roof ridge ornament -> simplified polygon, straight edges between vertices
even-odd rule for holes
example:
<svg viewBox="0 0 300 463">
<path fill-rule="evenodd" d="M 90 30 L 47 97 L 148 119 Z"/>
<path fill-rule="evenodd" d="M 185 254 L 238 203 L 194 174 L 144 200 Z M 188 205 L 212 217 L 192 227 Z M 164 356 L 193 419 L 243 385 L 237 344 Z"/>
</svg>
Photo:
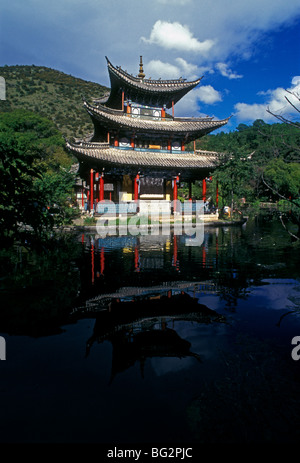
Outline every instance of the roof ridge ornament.
<svg viewBox="0 0 300 463">
<path fill-rule="evenodd" d="M 143 65 L 142 56 L 140 56 L 139 72 L 138 77 L 142 79 L 144 79 L 145 78 L 145 74 L 143 69 Z"/>
</svg>

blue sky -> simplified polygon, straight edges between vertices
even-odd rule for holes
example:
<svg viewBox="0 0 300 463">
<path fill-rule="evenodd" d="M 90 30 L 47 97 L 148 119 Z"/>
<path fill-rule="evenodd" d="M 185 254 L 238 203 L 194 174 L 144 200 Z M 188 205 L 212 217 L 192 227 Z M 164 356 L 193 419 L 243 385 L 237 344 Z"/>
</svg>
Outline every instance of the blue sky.
<svg viewBox="0 0 300 463">
<path fill-rule="evenodd" d="M 174 78 L 183 77 L 190 80 L 203 76 L 200 85 L 181 100 L 175 107 L 175 116 L 197 116 L 208 115 L 220 119 L 232 116 L 226 130 L 234 130 L 239 123 L 250 124 L 258 118 L 270 123 L 278 121 L 267 113 L 267 108 L 296 120 L 298 115 L 285 99 L 287 89 L 300 95 L 300 0 L 187 0 L 51 0 L 2 0 L 0 22 L 0 65 L 31 64 L 47 66 L 81 78 L 108 86 L 110 85 L 105 56 L 115 65 L 121 67 L 134 75 L 139 72 L 139 55 L 143 55 L 145 77 L 160 78 Z"/>
</svg>

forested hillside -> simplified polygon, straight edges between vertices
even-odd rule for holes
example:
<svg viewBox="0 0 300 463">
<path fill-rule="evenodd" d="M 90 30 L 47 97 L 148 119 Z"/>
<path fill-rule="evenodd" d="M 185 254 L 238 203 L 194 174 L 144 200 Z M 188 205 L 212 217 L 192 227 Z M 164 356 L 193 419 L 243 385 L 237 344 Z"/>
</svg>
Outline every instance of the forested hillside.
<svg viewBox="0 0 300 463">
<path fill-rule="evenodd" d="M 281 123 L 277 123 L 274 117 L 274 124 L 268 124 L 261 120 L 257 120 L 251 125 L 240 124 L 235 131 L 228 133 L 222 132 L 217 134 L 213 134 L 204 137 L 197 142 L 197 149 L 213 150 L 219 152 L 238 152 L 242 155 L 247 156 L 251 155 L 252 161 L 259 165 L 263 165 L 267 162 L 274 158 L 281 158 L 288 162 L 299 161 L 300 155 L 300 126 Z"/>
<path fill-rule="evenodd" d="M 0 66 L 0 75 L 5 78 L 6 84 L 6 100 L 0 101 L 0 112 L 11 111 L 15 109 L 23 109 L 33 111 L 53 121 L 62 134 L 68 137 L 74 136 L 80 137 L 92 132 L 93 128 L 90 118 L 82 105 L 82 96 L 89 100 L 103 96 L 109 89 L 96 83 L 86 81 L 46 67 L 32 66 L 18 66 Z"/>
</svg>

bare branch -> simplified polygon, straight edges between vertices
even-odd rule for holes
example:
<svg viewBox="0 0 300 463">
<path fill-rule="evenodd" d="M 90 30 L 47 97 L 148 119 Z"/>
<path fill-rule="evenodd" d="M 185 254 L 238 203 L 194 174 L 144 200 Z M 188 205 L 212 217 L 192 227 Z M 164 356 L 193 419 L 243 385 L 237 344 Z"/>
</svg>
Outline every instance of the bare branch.
<svg viewBox="0 0 300 463">
<path fill-rule="evenodd" d="M 285 98 L 292 107 L 298 112 L 300 112 L 300 111 L 287 97 L 286 95 Z"/>
<path fill-rule="evenodd" d="M 266 111 L 273 116 L 282 122 L 293 126 L 299 129 L 300 129 L 300 127 L 299 123 L 295 123 L 290 120 L 279 114 L 276 114 L 269 110 L 271 109 L 267 108 Z"/>
<path fill-rule="evenodd" d="M 283 227 L 284 227 L 284 228 L 288 233 L 288 234 L 297 240 L 300 240 L 300 238 L 289 231 L 286 226 L 283 220 L 281 214 L 280 217 L 279 217 Z"/>
<path fill-rule="evenodd" d="M 287 198 L 278 192 L 278 191 L 268 184 L 264 178 L 263 173 L 262 174 L 262 180 L 263 182 L 267 187 L 269 189 L 279 197 L 289 202 L 299 208 L 300 208 L 300 204 L 291 199 Z"/>
</svg>

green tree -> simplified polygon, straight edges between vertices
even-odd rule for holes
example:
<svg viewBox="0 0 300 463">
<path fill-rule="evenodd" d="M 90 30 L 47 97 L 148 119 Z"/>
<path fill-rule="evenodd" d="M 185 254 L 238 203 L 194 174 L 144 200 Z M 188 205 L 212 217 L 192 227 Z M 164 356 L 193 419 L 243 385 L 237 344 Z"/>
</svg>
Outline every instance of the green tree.
<svg viewBox="0 0 300 463">
<path fill-rule="evenodd" d="M 74 176 L 65 164 L 63 171 L 58 166 L 58 153 L 63 153 L 62 158 L 66 164 L 66 155 L 63 151 L 64 142 L 63 138 L 51 122 L 32 112 L 22 110 L 18 110 L 0 115 L 0 169 L 1 185 L 0 208 L 0 233 L 2 240 L 9 242 L 29 232 L 37 238 L 42 239 L 46 237 L 56 223 L 56 218 L 49 213 L 48 206 L 55 200 L 60 206 L 66 202 L 66 193 L 70 194 L 70 188 Z M 52 175 L 52 193 L 48 189 L 49 175 Z M 55 177 L 60 187 L 57 192 Z M 68 158 L 69 165 L 73 162 Z"/>
<path fill-rule="evenodd" d="M 254 166 L 251 160 L 251 155 L 249 159 L 242 153 L 240 151 L 234 143 L 229 148 L 229 153 L 225 155 L 222 163 L 213 174 L 213 178 L 215 182 L 218 181 L 221 205 L 229 205 L 232 210 L 240 207 L 242 198 L 246 198 L 248 201 L 253 199 L 253 188 L 250 183 L 254 181 L 255 173 Z"/>
</svg>

